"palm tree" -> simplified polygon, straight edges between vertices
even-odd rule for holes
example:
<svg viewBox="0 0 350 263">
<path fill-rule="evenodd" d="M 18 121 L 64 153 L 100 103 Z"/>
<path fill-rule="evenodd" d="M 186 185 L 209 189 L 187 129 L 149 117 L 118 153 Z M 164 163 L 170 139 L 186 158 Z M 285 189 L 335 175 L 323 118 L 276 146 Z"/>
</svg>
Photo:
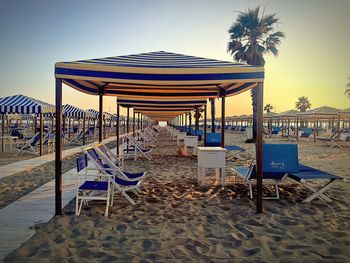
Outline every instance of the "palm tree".
<svg viewBox="0 0 350 263">
<path fill-rule="evenodd" d="M 346 87 L 345 94 L 350 100 L 350 82 L 346 84 Z M 350 78 L 349 79 L 350 81 Z"/>
<path fill-rule="evenodd" d="M 230 28 L 229 30 L 230 40 L 228 44 L 227 50 L 234 58 L 237 62 L 245 62 L 250 65 L 257 66 L 265 66 L 265 61 L 263 55 L 271 52 L 275 56 L 279 55 L 277 47 L 280 43 L 281 39 L 286 36 L 283 32 L 276 30 L 279 20 L 275 14 L 268 15 L 260 14 L 260 6 L 254 9 L 249 9 L 244 12 L 240 12 L 236 20 Z M 256 124 L 257 110 L 256 106 L 257 92 L 256 88 L 251 90 L 253 110 L 253 140 L 256 140 Z"/>
<path fill-rule="evenodd" d="M 298 100 L 295 105 L 295 109 L 299 110 L 301 112 L 305 112 L 306 110 L 311 108 L 311 104 L 308 98 L 304 96 L 300 97 L 299 96 Z"/>
<path fill-rule="evenodd" d="M 267 113 L 272 112 L 270 111 L 274 109 L 274 108 L 270 103 L 266 105 L 265 104 L 264 111 L 266 111 Z"/>
</svg>

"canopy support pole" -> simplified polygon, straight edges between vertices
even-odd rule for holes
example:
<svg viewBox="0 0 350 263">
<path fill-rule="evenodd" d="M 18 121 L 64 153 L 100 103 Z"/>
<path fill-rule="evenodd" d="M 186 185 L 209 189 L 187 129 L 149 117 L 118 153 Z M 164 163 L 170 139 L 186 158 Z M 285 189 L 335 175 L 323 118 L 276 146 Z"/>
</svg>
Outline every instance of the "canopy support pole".
<svg viewBox="0 0 350 263">
<path fill-rule="evenodd" d="M 86 117 L 84 112 L 83 117 L 83 145 L 85 145 L 86 141 L 85 137 L 86 133 L 85 131 Z"/>
<path fill-rule="evenodd" d="M 5 138 L 4 140 L 5 132 L 5 114 L 2 114 L 2 138 L 3 136 L 2 141 L 2 152 L 6 151 L 5 150 L 5 144 L 4 146 Z"/>
<path fill-rule="evenodd" d="M 140 119 L 141 131 L 143 131 L 143 116 L 141 112 L 140 114 Z"/>
<path fill-rule="evenodd" d="M 135 138 L 135 111 L 133 108 L 133 135 Z"/>
<path fill-rule="evenodd" d="M 221 111 L 221 147 L 224 148 L 225 142 L 225 96 L 222 96 L 221 99 L 222 104 Z"/>
<path fill-rule="evenodd" d="M 68 137 L 70 140 L 71 136 L 71 118 L 69 117 L 65 117 L 68 118 Z"/>
<path fill-rule="evenodd" d="M 99 95 L 99 117 L 98 115 L 99 121 L 99 143 L 101 143 L 103 139 L 103 127 L 102 129 L 103 121 L 103 95 L 101 92 Z"/>
<path fill-rule="evenodd" d="M 192 116 L 191 111 L 187 114 L 189 114 L 189 131 L 191 135 L 192 121 Z"/>
<path fill-rule="evenodd" d="M 203 134 L 204 146 L 206 146 L 207 129 L 207 104 L 205 104 L 204 107 L 204 127 Z"/>
<path fill-rule="evenodd" d="M 129 132 L 129 119 L 130 109 L 131 108 L 127 107 L 127 115 L 126 130 L 127 135 Z"/>
<path fill-rule="evenodd" d="M 117 124 L 116 129 L 116 144 L 117 156 L 119 156 L 119 136 L 120 138 L 119 133 L 119 129 L 120 113 L 120 104 L 119 106 L 117 102 L 117 121 L 116 126 Z"/>
<path fill-rule="evenodd" d="M 259 83 L 258 85 L 256 94 L 257 95 L 256 104 L 257 111 L 256 140 L 256 156 L 257 178 L 257 213 L 262 213 L 263 211 L 263 195 L 262 197 L 263 183 L 262 181 L 263 177 L 262 167 L 263 153 L 262 149 L 263 133 L 263 83 Z"/>
<path fill-rule="evenodd" d="M 62 79 L 56 77 L 55 92 L 56 119 L 55 142 L 55 215 L 62 215 L 62 169 L 61 171 L 62 165 L 62 146 L 61 142 L 62 128 Z"/>
<path fill-rule="evenodd" d="M 39 153 L 41 157 L 43 154 L 43 135 L 44 131 L 43 122 L 43 113 L 40 113 L 40 139 Z"/>
<path fill-rule="evenodd" d="M 215 133 L 215 98 L 212 98 L 210 99 L 211 103 L 211 132 L 214 133 Z"/>
<path fill-rule="evenodd" d="M 140 113 L 137 113 L 137 130 L 140 130 Z"/>
<path fill-rule="evenodd" d="M 196 116 L 195 119 L 195 135 L 198 135 L 199 125 L 199 110 L 198 106 L 196 106 L 195 111 Z"/>
</svg>

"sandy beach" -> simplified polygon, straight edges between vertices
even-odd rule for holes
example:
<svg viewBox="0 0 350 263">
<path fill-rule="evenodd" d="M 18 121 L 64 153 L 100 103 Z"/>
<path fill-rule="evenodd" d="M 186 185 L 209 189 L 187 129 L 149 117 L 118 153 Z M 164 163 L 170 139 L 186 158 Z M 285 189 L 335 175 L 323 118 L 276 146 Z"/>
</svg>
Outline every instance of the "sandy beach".
<svg viewBox="0 0 350 263">
<path fill-rule="evenodd" d="M 5 258 L 5 262 L 349 262 L 350 230 L 350 189 L 349 182 L 340 182 L 327 192 L 334 202 L 326 203 L 317 199 L 310 203 L 300 203 L 307 195 L 309 191 L 290 180 L 280 187 L 281 200 L 265 200 L 264 205 L 264 214 L 256 215 L 255 210 L 255 202 L 248 198 L 247 186 L 236 180 L 227 168 L 227 185 L 224 189 L 214 181 L 214 174 L 206 180 L 206 186 L 201 186 L 195 178 L 197 171 L 196 157 L 187 157 L 183 158 L 176 156 L 176 146 L 163 131 L 150 160 L 140 159 L 135 163 L 131 161 L 126 162 L 139 171 L 147 171 L 148 176 L 143 185 L 140 196 L 132 196 L 136 203 L 135 207 L 117 194 L 115 202 L 107 219 L 103 215 L 104 205 L 92 202 L 86 206 L 79 217 L 74 216 L 75 204 L 74 200 L 65 208 L 63 216 L 55 217 L 47 223 L 35 226 L 37 233 L 17 250 Z M 311 142 L 300 142 L 299 147 L 299 157 L 302 162 L 335 174 L 349 178 L 350 147 L 338 149 Z M 253 153 L 253 146 L 244 144 L 243 135 L 227 134 L 226 144 L 238 144 L 246 148 L 248 152 Z M 276 142 L 280 141 L 272 138 L 265 140 Z M 272 190 L 265 188 L 265 194 Z"/>
</svg>

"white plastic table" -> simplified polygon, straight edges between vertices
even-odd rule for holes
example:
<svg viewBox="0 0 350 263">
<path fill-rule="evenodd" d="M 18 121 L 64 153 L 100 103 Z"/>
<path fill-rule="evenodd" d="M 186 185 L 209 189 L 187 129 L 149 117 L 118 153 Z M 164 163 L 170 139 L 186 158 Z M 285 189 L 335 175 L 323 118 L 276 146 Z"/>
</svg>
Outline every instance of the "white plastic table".
<svg viewBox="0 0 350 263">
<path fill-rule="evenodd" d="M 187 133 L 185 132 L 180 132 L 178 133 L 177 134 L 177 145 L 179 146 L 180 145 L 180 141 L 185 139 L 183 138 L 185 137 Z"/>
<path fill-rule="evenodd" d="M 217 169 L 216 170 L 216 180 L 221 180 L 221 185 L 224 186 L 225 182 L 225 178 L 226 156 L 226 149 L 225 149 L 221 147 L 197 147 L 198 155 L 198 180 L 200 180 L 202 185 L 205 183 L 206 169 L 211 168 Z"/>
<path fill-rule="evenodd" d="M 0 140 L 1 138 L 3 145 L 4 143 L 4 152 L 6 149 L 6 139 L 9 143 L 9 151 L 12 152 L 13 146 L 13 142 L 16 141 L 17 141 L 18 137 L 16 136 L 4 135 L 6 136 L 0 136 Z"/>
<path fill-rule="evenodd" d="M 184 136 L 184 153 L 186 157 L 187 153 L 187 148 L 189 147 L 193 147 L 193 153 L 196 154 L 197 152 L 198 141 L 198 137 L 196 136 Z"/>
</svg>

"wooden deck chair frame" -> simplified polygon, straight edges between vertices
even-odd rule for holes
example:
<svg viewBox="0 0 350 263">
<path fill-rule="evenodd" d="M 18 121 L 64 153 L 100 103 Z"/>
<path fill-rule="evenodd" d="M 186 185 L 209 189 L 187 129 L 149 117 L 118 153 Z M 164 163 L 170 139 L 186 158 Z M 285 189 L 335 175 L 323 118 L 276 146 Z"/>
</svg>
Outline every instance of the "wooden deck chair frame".
<svg viewBox="0 0 350 263">
<path fill-rule="evenodd" d="M 34 154 L 38 156 L 40 155 L 34 147 L 37 147 L 39 142 L 40 138 L 37 139 L 36 144 L 35 146 L 32 145 L 33 142 L 38 135 L 39 137 L 40 132 L 37 132 L 34 136 L 24 143 L 23 145 L 17 152 L 14 156 L 16 157 L 22 152 L 26 152 Z M 27 150 L 31 149 L 30 150 L 30 151 Z"/>
</svg>

